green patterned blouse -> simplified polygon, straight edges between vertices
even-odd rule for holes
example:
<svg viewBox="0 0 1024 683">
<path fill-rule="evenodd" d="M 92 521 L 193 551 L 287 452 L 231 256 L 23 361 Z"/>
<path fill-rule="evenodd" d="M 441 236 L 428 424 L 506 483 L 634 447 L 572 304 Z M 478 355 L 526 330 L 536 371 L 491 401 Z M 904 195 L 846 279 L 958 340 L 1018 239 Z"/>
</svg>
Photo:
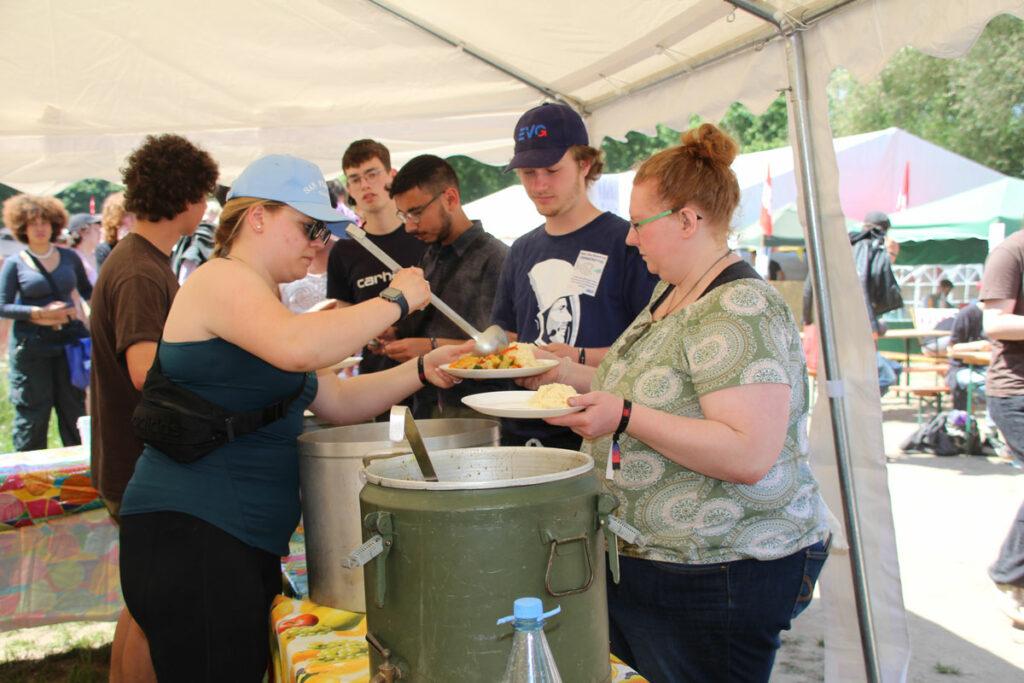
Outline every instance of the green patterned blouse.
<svg viewBox="0 0 1024 683">
<path fill-rule="evenodd" d="M 708 564 L 753 558 L 765 561 L 784 557 L 827 537 L 826 512 L 808 462 L 806 369 L 800 339 L 791 311 L 773 287 L 759 279 L 747 278 L 724 283 L 685 308 L 656 322 L 646 309 L 611 347 L 596 373 L 592 389 L 611 392 L 648 407 L 674 415 L 702 418 L 699 396 L 729 387 L 762 383 L 782 383 L 792 387 L 787 435 L 777 461 L 762 480 L 753 485 L 734 484 L 700 474 L 668 459 L 641 441 L 624 434 L 621 440 L 621 467 L 606 484 L 621 502 L 616 515 L 636 527 L 644 535 L 645 547 L 625 546 L 621 552 L 631 557 L 687 564 Z M 584 443 L 603 478 L 612 438 L 608 435 Z M 652 303 L 665 291 L 668 283 L 660 282 L 652 296 Z"/>
</svg>

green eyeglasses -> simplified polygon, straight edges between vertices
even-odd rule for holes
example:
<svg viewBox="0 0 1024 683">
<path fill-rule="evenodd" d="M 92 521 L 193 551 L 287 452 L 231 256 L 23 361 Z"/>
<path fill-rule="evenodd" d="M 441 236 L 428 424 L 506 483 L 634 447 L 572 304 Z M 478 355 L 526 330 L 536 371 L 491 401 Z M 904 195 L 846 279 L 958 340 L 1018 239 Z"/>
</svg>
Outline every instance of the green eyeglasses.
<svg viewBox="0 0 1024 683">
<path fill-rule="evenodd" d="M 666 210 L 655 215 L 635 222 L 630 222 L 630 227 L 639 233 L 639 229 L 643 226 L 682 210 L 685 206 L 679 206 L 681 207 Z M 698 221 L 703 219 L 703 217 L 696 213 L 696 218 Z"/>
</svg>

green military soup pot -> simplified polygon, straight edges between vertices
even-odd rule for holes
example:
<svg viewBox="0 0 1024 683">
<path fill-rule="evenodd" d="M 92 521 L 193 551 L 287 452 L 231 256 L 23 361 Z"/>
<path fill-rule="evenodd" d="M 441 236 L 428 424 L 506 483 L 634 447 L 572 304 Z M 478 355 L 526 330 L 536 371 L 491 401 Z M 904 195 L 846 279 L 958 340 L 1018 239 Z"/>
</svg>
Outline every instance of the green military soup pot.
<svg viewBox="0 0 1024 683">
<path fill-rule="evenodd" d="M 359 497 L 364 529 L 363 553 L 368 630 L 371 646 L 371 672 L 401 669 L 401 680 L 427 683 L 499 681 L 511 648 L 512 630 L 495 624 L 519 597 L 538 596 L 548 610 L 559 604 L 562 613 L 544 628 L 563 680 L 584 683 L 604 683 L 611 678 L 605 578 L 606 516 L 615 506 L 615 497 L 603 492 L 591 458 L 583 453 L 552 448 L 494 447 L 444 450 L 430 453 L 439 481 L 425 482 L 412 454 L 369 463 L 362 474 L 367 481 Z"/>
</svg>

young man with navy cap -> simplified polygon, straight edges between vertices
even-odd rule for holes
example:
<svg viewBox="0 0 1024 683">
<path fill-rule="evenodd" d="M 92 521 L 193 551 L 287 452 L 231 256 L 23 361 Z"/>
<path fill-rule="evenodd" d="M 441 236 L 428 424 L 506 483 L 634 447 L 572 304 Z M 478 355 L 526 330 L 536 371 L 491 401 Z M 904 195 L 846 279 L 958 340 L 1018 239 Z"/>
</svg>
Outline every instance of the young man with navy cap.
<svg viewBox="0 0 1024 683">
<path fill-rule="evenodd" d="M 545 223 L 514 242 L 503 268 L 492 313 L 493 320 L 520 341 L 535 343 L 555 353 L 589 365 L 598 365 L 606 350 L 648 302 L 656 281 L 647 269 L 637 250 L 625 244 L 629 222 L 609 212 L 601 212 L 587 197 L 587 187 L 599 177 L 603 167 L 600 151 L 591 146 L 585 126 L 579 115 L 567 105 L 547 103 L 526 112 L 514 128 L 515 154 L 505 170 L 515 170 L 538 212 L 545 217 Z M 506 445 L 517 445 L 535 439 L 547 446 L 579 448 L 580 438 L 567 430 L 535 421 L 503 420 L 502 439 Z"/>
</svg>

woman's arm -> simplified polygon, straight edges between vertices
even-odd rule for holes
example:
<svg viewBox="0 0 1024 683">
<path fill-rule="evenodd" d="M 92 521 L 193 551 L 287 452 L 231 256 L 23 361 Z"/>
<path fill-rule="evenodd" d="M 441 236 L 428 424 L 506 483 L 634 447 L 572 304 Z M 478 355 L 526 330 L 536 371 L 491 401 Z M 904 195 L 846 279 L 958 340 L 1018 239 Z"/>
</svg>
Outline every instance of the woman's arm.
<svg viewBox="0 0 1024 683">
<path fill-rule="evenodd" d="M 703 475 L 739 484 L 753 484 L 761 480 L 774 464 L 782 450 L 788 428 L 790 387 L 784 384 L 751 384 L 722 389 L 699 397 L 704 419 L 678 416 L 634 404 L 626 433 L 650 446 L 669 459 Z M 623 399 L 607 392 L 593 392 L 569 399 L 570 404 L 587 406 L 583 412 L 545 420 L 551 424 L 569 427 L 587 439 L 613 433 L 621 420 Z"/>
<path fill-rule="evenodd" d="M 281 369 L 288 371 L 309 371 L 328 367 L 353 354 L 378 333 L 397 321 L 401 312 L 396 304 L 377 298 L 350 307 L 313 313 L 294 314 L 281 303 L 276 292 L 250 268 L 243 264 L 222 259 L 214 259 L 195 272 L 175 298 L 165 331 L 167 341 L 192 341 L 214 337 L 221 337 Z M 403 291 L 411 310 L 422 308 L 429 300 L 429 287 L 418 269 L 404 269 L 396 273 L 390 285 Z"/>
<path fill-rule="evenodd" d="M 18 289 L 18 277 L 17 256 L 12 255 L 6 259 L 0 272 L 0 317 L 8 318 L 16 320 L 31 320 L 32 312 L 37 307 L 15 303 L 17 299 Z"/>
<path fill-rule="evenodd" d="M 544 385 L 554 383 L 568 384 L 581 393 L 589 392 L 591 388 L 593 379 L 596 373 L 596 368 L 573 362 L 564 357 L 559 358 L 548 352 L 539 349 L 535 354 L 537 358 L 557 358 L 560 363 L 543 374 L 514 380 L 516 383 L 528 389 L 535 390 Z"/>
<path fill-rule="evenodd" d="M 342 380 L 333 373 L 321 373 L 318 377 L 320 383 L 316 397 L 310 406 L 310 410 L 319 417 L 336 424 L 351 424 L 367 420 L 387 410 L 424 386 L 417 372 L 417 359 L 412 359 L 396 367 L 383 371 Z M 437 349 L 424 356 L 424 368 L 427 380 L 432 384 L 441 388 L 450 388 L 458 380 L 440 370 L 439 366 L 450 362 L 473 350 L 473 341 L 454 346 L 448 345 Z"/>
</svg>

